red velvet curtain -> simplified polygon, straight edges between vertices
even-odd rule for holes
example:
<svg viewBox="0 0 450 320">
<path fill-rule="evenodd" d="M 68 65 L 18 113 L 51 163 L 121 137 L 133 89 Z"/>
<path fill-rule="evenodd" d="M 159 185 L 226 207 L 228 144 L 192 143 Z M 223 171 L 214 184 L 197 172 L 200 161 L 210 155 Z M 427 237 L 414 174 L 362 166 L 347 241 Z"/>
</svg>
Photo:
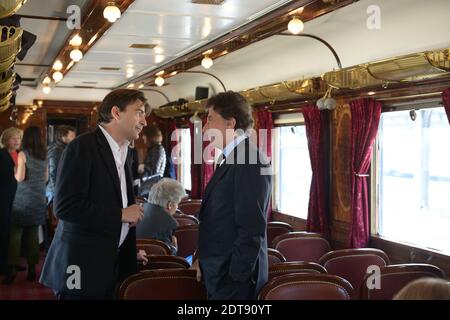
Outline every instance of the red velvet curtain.
<svg viewBox="0 0 450 320">
<path fill-rule="evenodd" d="M 202 148 L 201 153 L 201 163 L 195 163 L 195 148 L 194 148 L 196 139 L 202 140 L 202 129 L 206 122 L 206 117 L 202 121 L 202 127 L 198 126 L 197 130 L 199 131 L 195 132 L 195 127 L 193 123 L 189 122 L 189 125 L 191 137 L 191 192 L 190 197 L 193 199 L 201 199 L 208 183 L 211 178 L 213 174 L 214 167 L 212 159 L 213 159 L 213 155 L 207 155 L 208 164 L 203 157 L 203 153 L 205 149 L 209 143 L 208 141 L 201 141 Z"/>
<path fill-rule="evenodd" d="M 174 164 L 175 174 L 176 178 L 178 178 L 178 168 L 177 161 L 174 161 L 173 157 L 172 152 L 177 144 L 178 144 L 178 140 L 179 138 L 176 130 L 177 130 L 176 122 L 174 119 L 170 119 L 168 123 L 168 137 L 169 141 L 168 145 L 170 148 L 168 153 L 172 158 L 173 166 Z"/>
<path fill-rule="evenodd" d="M 450 125 L 450 88 L 449 88 L 445 90 L 442 95 L 443 104 L 446 112 L 449 123 Z"/>
<path fill-rule="evenodd" d="M 257 123 L 256 124 L 258 147 L 261 152 L 265 153 L 267 157 L 271 160 L 272 150 L 272 135 L 273 121 L 271 112 L 265 110 L 261 110 L 256 112 Z M 267 217 L 267 221 L 272 221 L 272 200 L 270 199 L 268 207 Z M 258 131 L 261 129 L 266 129 L 265 133 Z"/>
<path fill-rule="evenodd" d="M 351 156 L 352 162 L 351 167 L 352 173 L 352 184 L 351 203 L 352 221 L 349 242 L 350 248 L 356 248 L 367 247 L 370 235 L 369 212 L 369 201 L 367 179 L 371 161 L 373 144 L 377 134 L 382 108 L 382 103 L 371 99 L 361 99 L 350 102 L 351 116 Z"/>
<path fill-rule="evenodd" d="M 310 157 L 312 173 L 308 210 L 307 225 L 307 231 L 323 233 L 325 236 L 329 236 L 329 227 L 326 207 L 327 199 L 326 176 L 327 170 L 324 157 L 325 141 L 325 137 L 327 122 L 327 116 L 315 106 L 311 104 L 300 109 L 304 117 Z"/>
</svg>

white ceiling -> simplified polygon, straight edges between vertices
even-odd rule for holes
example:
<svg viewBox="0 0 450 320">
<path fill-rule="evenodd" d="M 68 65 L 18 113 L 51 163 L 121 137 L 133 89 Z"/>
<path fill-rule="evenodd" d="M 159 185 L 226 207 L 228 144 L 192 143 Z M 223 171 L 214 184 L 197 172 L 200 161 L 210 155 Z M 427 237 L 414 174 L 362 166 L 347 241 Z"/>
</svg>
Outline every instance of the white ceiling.
<svg viewBox="0 0 450 320">
<path fill-rule="evenodd" d="M 268 9 L 272 10 L 281 5 L 290 2 L 290 0 L 227 0 L 221 5 L 209 5 L 193 4 L 188 0 L 136 0 L 91 49 L 80 62 L 76 64 L 59 84 L 63 86 L 72 86 L 83 85 L 94 78 L 99 83 L 91 85 L 98 87 L 106 87 L 113 88 L 127 81 L 127 73 L 132 78 L 157 67 L 199 46 L 248 22 L 257 14 Z M 133 49 L 129 45 L 136 44 L 156 44 L 158 49 Z M 119 67 L 119 71 L 102 71 L 100 67 Z"/>
<path fill-rule="evenodd" d="M 165 58 L 164 63 L 246 22 L 247 17 L 262 10 L 272 4 L 280 4 L 280 1 L 251 0 L 227 0 L 222 7 L 192 5 L 186 0 L 137 0 L 96 44 L 80 62 L 76 64 L 61 82 L 63 86 L 88 85 L 84 82 L 98 82 L 91 85 L 103 88 L 112 88 L 126 81 L 127 69 L 134 69 L 134 77 L 158 66 L 154 61 L 156 55 L 153 50 L 129 49 L 129 43 L 157 43 L 162 49 Z M 331 44 L 337 51 L 344 67 L 405 54 L 431 49 L 450 47 L 448 11 L 450 13 L 450 0 L 435 0 L 426 2 L 421 0 L 362 0 L 332 13 L 306 23 L 304 32 L 320 36 Z M 208 71 L 218 76 L 230 90 L 241 90 L 290 79 L 317 76 L 338 67 L 330 51 L 319 42 L 306 38 L 274 36 L 217 59 Z M 193 99 L 196 86 L 208 86 L 211 94 L 222 90 L 217 81 L 204 75 L 180 74 L 167 80 L 171 85 L 156 89 L 164 92 L 172 101 L 181 98 Z M 90 100 L 100 101 L 108 90 L 87 90 L 59 88 L 46 97 L 40 90 L 19 90 L 18 103 L 30 103 L 33 96 L 37 99 Z M 370 30 L 365 26 L 368 15 L 366 11 L 369 5 L 378 5 L 381 10 L 381 30 Z M 146 91 L 152 107 L 167 103 L 160 94 Z M 210 36 L 202 36 L 202 28 L 207 17 L 212 20 Z M 120 67 L 119 71 L 100 71 L 99 67 Z M 203 70 L 200 66 L 193 70 Z"/>
</svg>

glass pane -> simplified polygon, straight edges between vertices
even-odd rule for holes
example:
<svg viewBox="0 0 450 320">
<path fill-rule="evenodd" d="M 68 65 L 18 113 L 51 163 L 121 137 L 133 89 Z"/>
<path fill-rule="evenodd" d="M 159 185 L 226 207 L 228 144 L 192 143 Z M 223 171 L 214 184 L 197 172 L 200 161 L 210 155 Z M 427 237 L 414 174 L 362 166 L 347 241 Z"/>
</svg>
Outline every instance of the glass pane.
<svg viewBox="0 0 450 320">
<path fill-rule="evenodd" d="M 380 198 L 380 208 L 379 231 L 382 236 L 427 248 L 443 251 L 450 253 L 450 152 L 448 141 L 450 137 L 450 127 L 443 108 L 435 108 L 416 111 L 417 117 L 413 122 L 408 111 L 395 112 L 383 114 L 381 120 L 379 137 L 380 141 L 381 171 L 379 190 Z"/>
<path fill-rule="evenodd" d="M 307 215 L 309 198 L 310 184 L 312 175 L 305 128 L 304 126 L 289 126 L 287 127 L 278 127 L 278 140 L 279 150 L 275 150 L 278 154 L 278 167 L 279 183 L 277 192 L 279 201 L 277 209 L 283 213 L 306 219 Z"/>
</svg>

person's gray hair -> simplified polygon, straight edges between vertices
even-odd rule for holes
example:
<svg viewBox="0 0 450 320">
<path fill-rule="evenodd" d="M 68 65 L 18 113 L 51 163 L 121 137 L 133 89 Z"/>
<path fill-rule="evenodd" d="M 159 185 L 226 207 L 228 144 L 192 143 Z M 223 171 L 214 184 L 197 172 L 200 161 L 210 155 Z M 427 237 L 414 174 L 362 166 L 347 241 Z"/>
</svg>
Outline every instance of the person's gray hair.
<svg viewBox="0 0 450 320">
<path fill-rule="evenodd" d="M 168 202 L 171 202 L 177 204 L 186 196 L 185 190 L 181 183 L 176 180 L 168 178 L 163 178 L 151 187 L 148 197 L 148 202 L 152 204 L 160 206 L 166 208 Z"/>
</svg>

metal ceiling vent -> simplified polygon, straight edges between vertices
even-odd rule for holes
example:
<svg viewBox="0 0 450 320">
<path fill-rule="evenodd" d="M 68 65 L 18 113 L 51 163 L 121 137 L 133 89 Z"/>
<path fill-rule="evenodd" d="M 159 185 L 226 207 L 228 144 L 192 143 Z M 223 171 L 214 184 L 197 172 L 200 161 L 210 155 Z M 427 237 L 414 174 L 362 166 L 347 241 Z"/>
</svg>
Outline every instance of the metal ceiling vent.
<svg viewBox="0 0 450 320">
<path fill-rule="evenodd" d="M 131 43 L 130 48 L 141 49 L 153 49 L 158 45 L 156 44 L 144 44 L 134 43 L 136 44 L 132 44 Z"/>
<path fill-rule="evenodd" d="M 213 5 L 221 5 L 226 1 L 224 0 L 191 0 L 191 3 L 196 4 Z"/>
</svg>

